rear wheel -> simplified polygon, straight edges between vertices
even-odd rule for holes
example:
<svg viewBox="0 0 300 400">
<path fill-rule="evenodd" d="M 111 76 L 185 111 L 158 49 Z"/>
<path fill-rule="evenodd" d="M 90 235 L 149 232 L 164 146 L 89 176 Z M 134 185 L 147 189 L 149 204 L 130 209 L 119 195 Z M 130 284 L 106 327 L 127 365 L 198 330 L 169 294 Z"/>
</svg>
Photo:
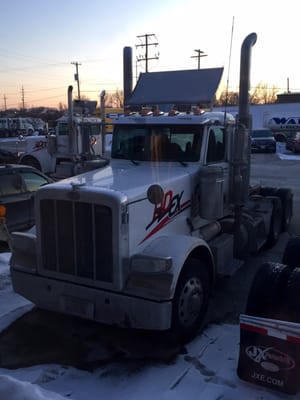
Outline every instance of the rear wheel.
<svg viewBox="0 0 300 400">
<path fill-rule="evenodd" d="M 283 307 L 281 319 L 292 322 L 300 323 L 300 295 L 299 297 L 300 289 L 300 268 L 294 268 L 291 273 L 286 285 L 285 291 L 283 299 Z"/>
<path fill-rule="evenodd" d="M 266 196 L 276 196 L 280 198 L 282 205 L 282 225 L 281 227 L 282 231 L 286 231 L 290 225 L 293 213 L 293 194 L 291 190 L 286 188 L 281 188 L 263 187 L 260 192 L 261 195 Z"/>
<path fill-rule="evenodd" d="M 197 260 L 188 260 L 179 278 L 176 289 L 173 301 L 172 314 L 172 326 L 171 331 L 177 339 L 182 342 L 186 342 L 192 339 L 199 331 L 207 310 L 210 288 L 208 272 L 206 265 L 202 262 Z"/>
<path fill-rule="evenodd" d="M 271 318 L 277 318 L 281 314 L 282 299 L 286 284 L 289 278 L 291 271 L 289 267 L 278 263 L 267 262 L 261 265 L 254 278 L 249 292 L 246 307 L 246 314 L 260 317 Z"/>
<path fill-rule="evenodd" d="M 296 236 L 296 237 L 291 238 L 286 245 L 282 259 L 282 263 L 289 266 L 290 268 L 294 268 L 299 267 L 300 269 L 300 236 Z"/>
</svg>

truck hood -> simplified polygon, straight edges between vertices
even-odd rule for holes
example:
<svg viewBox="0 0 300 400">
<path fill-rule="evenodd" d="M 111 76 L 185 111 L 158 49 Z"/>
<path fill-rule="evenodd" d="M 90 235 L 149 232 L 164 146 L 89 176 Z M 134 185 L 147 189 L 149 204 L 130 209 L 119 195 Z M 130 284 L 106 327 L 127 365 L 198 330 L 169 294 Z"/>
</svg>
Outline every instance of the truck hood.
<svg viewBox="0 0 300 400">
<path fill-rule="evenodd" d="M 84 190 L 92 186 L 94 191 L 103 189 L 120 192 L 127 197 L 128 201 L 135 201 L 145 198 L 149 187 L 154 184 L 160 184 L 165 190 L 177 184 L 188 176 L 192 174 L 196 169 L 199 170 L 199 164 L 195 164 L 183 165 L 178 162 L 162 162 L 158 163 L 148 162 L 141 162 L 135 165 L 132 161 L 124 160 L 111 160 L 111 165 L 100 169 L 94 170 L 72 177 L 63 180 L 47 186 L 39 190 L 50 190 L 55 187 L 61 187 L 64 189 L 75 187 L 79 190 Z"/>
</svg>

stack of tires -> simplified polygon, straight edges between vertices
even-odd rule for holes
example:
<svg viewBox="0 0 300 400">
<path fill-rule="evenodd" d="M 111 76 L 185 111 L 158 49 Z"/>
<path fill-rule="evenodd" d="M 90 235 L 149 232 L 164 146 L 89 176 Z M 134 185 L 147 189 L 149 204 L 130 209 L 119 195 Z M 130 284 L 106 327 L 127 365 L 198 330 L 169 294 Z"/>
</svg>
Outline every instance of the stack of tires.
<svg viewBox="0 0 300 400">
<path fill-rule="evenodd" d="M 246 307 L 246 314 L 260 317 L 300 323 L 300 235 L 290 239 L 285 249 L 281 263 L 267 262 L 261 265 L 255 276 L 249 291 Z"/>
</svg>

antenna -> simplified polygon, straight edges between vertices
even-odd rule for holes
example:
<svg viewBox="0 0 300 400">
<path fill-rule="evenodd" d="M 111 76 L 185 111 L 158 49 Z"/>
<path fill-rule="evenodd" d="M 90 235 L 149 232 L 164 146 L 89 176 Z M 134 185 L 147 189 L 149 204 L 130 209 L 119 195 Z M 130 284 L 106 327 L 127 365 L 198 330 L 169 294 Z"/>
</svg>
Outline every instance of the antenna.
<svg viewBox="0 0 300 400">
<path fill-rule="evenodd" d="M 229 57 L 228 68 L 227 78 L 226 89 L 225 105 L 224 120 L 224 125 L 226 121 L 227 106 L 228 104 L 228 97 L 229 79 L 231 62 L 232 44 L 233 39 L 234 23 L 234 17 L 233 15 L 232 24 L 231 34 L 230 45 Z"/>
</svg>

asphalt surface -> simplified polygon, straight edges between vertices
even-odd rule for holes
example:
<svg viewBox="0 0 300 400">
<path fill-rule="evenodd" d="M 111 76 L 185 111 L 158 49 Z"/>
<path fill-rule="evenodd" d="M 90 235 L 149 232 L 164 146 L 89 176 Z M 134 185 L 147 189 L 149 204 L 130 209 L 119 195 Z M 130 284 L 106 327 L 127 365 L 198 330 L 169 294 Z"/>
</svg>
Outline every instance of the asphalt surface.
<svg viewBox="0 0 300 400">
<path fill-rule="evenodd" d="M 15 322 L 0 334 L 0 367 L 13 368 L 44 363 L 57 363 L 76 366 L 82 368 L 93 368 L 98 365 L 121 359 L 134 360 L 137 364 L 151 361 L 160 362 L 171 362 L 179 352 L 184 352 L 184 348 L 174 346 L 156 333 L 127 330 L 105 326 L 77 318 L 45 311 L 35 308 Z M 260 183 L 265 186 L 286 187 L 291 188 L 294 193 L 294 215 L 288 232 L 283 233 L 275 246 L 267 251 L 263 251 L 250 258 L 245 263 L 232 277 L 218 280 L 213 291 L 204 327 L 212 323 L 238 323 L 240 313 L 244 313 L 248 293 L 255 273 L 264 261 L 280 262 L 286 243 L 291 235 L 300 234 L 300 187 L 299 183 L 300 169 L 300 155 L 298 160 L 280 160 L 276 154 L 252 154 L 251 179 Z"/>
</svg>

